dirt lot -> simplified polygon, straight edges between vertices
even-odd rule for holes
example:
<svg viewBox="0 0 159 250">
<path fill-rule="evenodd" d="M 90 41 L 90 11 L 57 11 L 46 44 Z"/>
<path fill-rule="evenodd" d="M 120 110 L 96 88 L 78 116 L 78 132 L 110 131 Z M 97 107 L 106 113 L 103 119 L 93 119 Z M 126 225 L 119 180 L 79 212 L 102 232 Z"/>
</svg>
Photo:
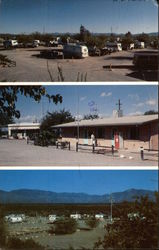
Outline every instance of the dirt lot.
<svg viewBox="0 0 159 250">
<path fill-rule="evenodd" d="M 86 81 L 90 82 L 113 81 L 133 81 L 154 80 L 157 76 L 156 72 L 143 73 L 135 72 L 131 69 L 124 66 L 121 68 L 121 65 L 126 65 L 131 66 L 133 57 L 134 51 L 123 51 L 114 53 L 113 54 L 99 57 L 90 57 L 83 59 L 49 59 L 48 61 L 49 69 L 52 75 L 53 81 L 58 82 L 58 71 L 57 66 L 61 65 L 65 83 L 66 82 L 76 82 L 78 77 L 78 73 L 80 74 L 79 81 L 83 81 L 86 76 Z M 49 73 L 47 67 L 47 60 L 36 56 L 40 53 L 40 50 L 47 49 L 41 47 L 37 49 L 23 49 L 5 50 L 1 50 L 0 53 L 9 57 L 7 58 L 14 60 L 16 63 L 16 67 L 0 67 L 0 81 L 14 82 L 49 82 L 51 81 Z M 111 72 L 109 68 L 104 69 L 103 66 L 109 66 L 110 64 L 115 65 L 119 65 L 120 68 L 114 68 Z"/>
<path fill-rule="evenodd" d="M 11 236 L 15 236 L 23 240 L 30 239 L 32 239 L 44 246 L 48 249 L 70 249 L 68 248 L 72 247 L 75 249 L 82 249 L 82 247 L 92 249 L 94 244 L 98 239 L 100 237 L 102 238 L 105 234 L 104 226 L 106 223 L 106 221 L 101 221 L 97 227 L 98 228 L 96 228 L 92 230 L 81 230 L 79 229 L 81 224 L 84 224 L 84 221 L 80 220 L 81 221 L 77 221 L 78 223 L 77 231 L 75 233 L 67 235 L 51 235 L 48 231 L 50 227 L 50 224 L 48 224 L 48 219 L 45 217 L 36 216 L 38 217 L 28 217 L 26 222 L 13 224 L 9 223 L 7 223 L 7 227 Z"/>
<path fill-rule="evenodd" d="M 141 160 L 140 153 L 138 152 L 132 152 L 125 150 L 115 153 L 114 158 L 110 153 L 104 154 L 106 155 L 100 154 L 94 154 L 90 151 L 83 151 L 76 152 L 74 148 L 71 147 L 71 152 L 67 149 L 61 150 L 63 149 L 57 149 L 53 146 L 45 147 L 36 146 L 29 144 L 27 145 L 26 140 L 14 140 L 0 139 L 0 166 L 38 166 L 68 166 L 66 167 L 75 166 L 122 166 L 120 167 L 127 166 L 158 166 L 158 157 L 155 152 L 153 156 L 149 153 L 145 153 L 145 161 Z M 129 157 L 133 157 L 130 160 Z"/>
</svg>

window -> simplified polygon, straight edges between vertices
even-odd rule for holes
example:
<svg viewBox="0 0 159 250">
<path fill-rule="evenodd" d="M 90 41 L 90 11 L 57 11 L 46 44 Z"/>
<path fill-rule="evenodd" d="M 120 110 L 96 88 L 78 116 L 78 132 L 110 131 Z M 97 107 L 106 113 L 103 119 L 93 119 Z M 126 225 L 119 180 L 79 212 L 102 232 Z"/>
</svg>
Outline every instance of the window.
<svg viewBox="0 0 159 250">
<path fill-rule="evenodd" d="M 130 140 L 139 140 L 139 128 L 137 127 L 132 127 L 134 128 L 130 128 Z"/>
<path fill-rule="evenodd" d="M 105 129 L 103 128 L 98 128 L 98 138 L 105 138 Z"/>
</svg>

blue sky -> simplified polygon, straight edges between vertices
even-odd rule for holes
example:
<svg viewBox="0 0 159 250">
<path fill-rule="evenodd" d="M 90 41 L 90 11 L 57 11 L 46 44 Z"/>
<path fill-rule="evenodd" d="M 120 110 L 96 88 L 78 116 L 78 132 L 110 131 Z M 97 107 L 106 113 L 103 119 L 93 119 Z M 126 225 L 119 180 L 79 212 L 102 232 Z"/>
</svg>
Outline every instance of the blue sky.
<svg viewBox="0 0 159 250">
<path fill-rule="evenodd" d="M 0 33 L 5 33 L 9 32 L 16 33 L 28 33 L 36 31 L 43 32 L 45 29 L 45 32 L 79 32 L 79 28 L 81 24 L 85 25 L 91 32 L 111 32 L 111 26 L 114 33 L 125 33 L 130 30 L 132 33 L 151 32 L 158 32 L 158 9 L 155 0 L 82 0 L 11 0 L 0 0 Z"/>
<path fill-rule="evenodd" d="M 123 191 L 127 189 L 134 188 L 139 189 L 158 190 L 158 172 L 155 170 L 37 170 L 0 170 L 0 189 L 8 191 L 18 189 L 24 188 L 45 190 L 49 191 L 62 192 L 82 192 L 90 194 L 103 194 L 107 193 Z"/>
<path fill-rule="evenodd" d="M 63 97 L 63 103 L 56 105 L 52 103 L 49 104 L 48 100 L 46 98 L 42 98 L 42 100 L 39 104 L 29 98 L 19 96 L 17 104 L 17 109 L 19 109 L 21 113 L 21 118 L 16 122 L 31 122 L 36 119 L 39 121 L 42 117 L 42 113 L 44 116 L 47 112 L 58 111 L 62 109 L 69 110 L 73 116 L 77 116 L 78 106 L 78 97 L 79 99 L 79 115 L 82 119 L 83 114 L 92 114 L 96 113 L 91 109 L 93 108 L 97 109 L 97 112 L 100 117 L 107 117 L 112 116 L 113 109 L 117 109 L 116 103 L 120 97 L 122 104 L 122 107 L 124 115 L 138 115 L 142 114 L 146 111 L 151 110 L 158 110 L 158 91 L 157 86 L 135 85 L 134 86 L 128 85 L 123 86 L 115 85 L 116 86 L 109 85 L 101 86 L 103 85 L 82 86 L 72 85 L 62 86 L 58 85 L 54 86 L 46 86 L 47 92 L 50 94 L 55 94 L 60 93 Z M 94 102 L 94 106 L 90 106 L 90 102 Z"/>
</svg>

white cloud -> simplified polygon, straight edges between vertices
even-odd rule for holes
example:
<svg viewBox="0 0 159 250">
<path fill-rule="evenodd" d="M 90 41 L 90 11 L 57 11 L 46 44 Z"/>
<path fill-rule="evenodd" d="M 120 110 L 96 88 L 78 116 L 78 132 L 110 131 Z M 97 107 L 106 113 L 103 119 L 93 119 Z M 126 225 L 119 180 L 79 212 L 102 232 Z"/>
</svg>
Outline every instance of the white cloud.
<svg viewBox="0 0 159 250">
<path fill-rule="evenodd" d="M 83 119 L 83 115 L 75 115 L 75 120 L 77 121 Z"/>
<path fill-rule="evenodd" d="M 155 99 L 150 99 L 146 101 L 146 104 L 150 106 L 155 106 L 157 104 L 157 100 Z"/>
<path fill-rule="evenodd" d="M 107 97 L 112 96 L 112 92 L 107 92 L 109 93 L 103 92 L 100 94 L 100 97 Z"/>
<path fill-rule="evenodd" d="M 80 97 L 80 101 L 83 101 L 87 99 L 87 96 L 82 96 L 84 97 Z"/>
<path fill-rule="evenodd" d="M 144 114 L 140 111 L 136 111 L 136 112 L 129 113 L 128 115 L 131 116 L 136 116 Z"/>
<path fill-rule="evenodd" d="M 138 103 L 132 105 L 139 108 L 140 107 L 142 107 L 146 104 L 142 102 Z"/>
</svg>

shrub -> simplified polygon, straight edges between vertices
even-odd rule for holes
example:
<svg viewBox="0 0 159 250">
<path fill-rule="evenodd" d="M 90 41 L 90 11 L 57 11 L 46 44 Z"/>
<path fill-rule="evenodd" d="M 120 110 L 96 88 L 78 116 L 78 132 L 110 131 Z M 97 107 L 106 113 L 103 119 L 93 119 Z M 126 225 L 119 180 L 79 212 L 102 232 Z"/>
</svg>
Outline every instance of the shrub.
<svg viewBox="0 0 159 250">
<path fill-rule="evenodd" d="M 54 223 L 54 225 L 52 226 L 50 231 L 49 232 L 53 234 L 71 234 L 75 232 L 77 228 L 77 222 L 73 219 L 68 218 L 66 219 L 60 219 Z"/>
<path fill-rule="evenodd" d="M 36 250 L 44 250 L 45 248 L 39 244 L 34 241 L 35 240 L 29 239 L 24 241 L 17 238 L 9 238 L 8 240 L 7 247 L 8 249 L 15 250 L 33 250 L 31 249 Z"/>
</svg>

